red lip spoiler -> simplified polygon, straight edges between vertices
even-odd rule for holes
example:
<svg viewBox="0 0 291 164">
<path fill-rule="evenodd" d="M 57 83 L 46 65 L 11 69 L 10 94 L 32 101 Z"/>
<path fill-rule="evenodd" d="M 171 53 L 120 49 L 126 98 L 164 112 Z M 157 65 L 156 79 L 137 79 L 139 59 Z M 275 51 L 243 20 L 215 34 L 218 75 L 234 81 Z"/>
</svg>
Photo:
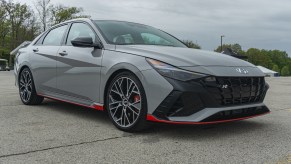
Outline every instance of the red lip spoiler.
<svg viewBox="0 0 291 164">
<path fill-rule="evenodd" d="M 47 98 L 59 101 L 68 103 L 80 106 L 94 109 L 102 111 L 104 110 L 103 105 L 101 105 L 93 104 L 92 106 L 88 106 L 81 104 L 77 104 L 79 103 L 72 102 L 65 100 L 60 99 L 49 96 L 44 95 L 40 94 L 37 94 L 37 95 Z"/>
<path fill-rule="evenodd" d="M 245 117 L 238 118 L 234 119 L 223 120 L 208 122 L 183 122 L 175 121 L 165 120 L 161 120 L 152 115 L 148 114 L 147 116 L 147 120 L 149 121 L 162 123 L 173 124 L 190 125 L 197 125 L 214 124 L 223 123 L 227 122 L 231 122 L 236 121 L 243 120 L 259 116 L 267 114 L 271 113 L 270 112 L 266 112 L 266 113 L 256 115 Z"/>
</svg>

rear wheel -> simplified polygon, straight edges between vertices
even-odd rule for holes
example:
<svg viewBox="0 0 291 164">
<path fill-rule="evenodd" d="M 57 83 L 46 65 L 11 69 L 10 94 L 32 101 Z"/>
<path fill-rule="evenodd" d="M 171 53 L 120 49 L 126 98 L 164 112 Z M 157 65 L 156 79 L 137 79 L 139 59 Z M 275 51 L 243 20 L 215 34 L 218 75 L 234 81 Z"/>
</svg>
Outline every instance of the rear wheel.
<svg viewBox="0 0 291 164">
<path fill-rule="evenodd" d="M 142 84 L 136 76 L 129 72 L 120 73 L 111 81 L 107 91 L 106 98 L 106 108 L 108 112 L 110 118 L 115 126 L 119 129 L 129 132 L 133 132 L 142 130 L 148 127 L 146 119 L 147 109 L 147 102 L 145 93 Z"/>
<path fill-rule="evenodd" d="M 31 71 L 27 68 L 25 68 L 21 71 L 18 83 L 19 85 L 19 92 L 21 100 L 25 105 L 36 105 L 42 103 L 42 102 L 44 98 L 42 97 L 37 95 L 36 92 Z"/>
</svg>

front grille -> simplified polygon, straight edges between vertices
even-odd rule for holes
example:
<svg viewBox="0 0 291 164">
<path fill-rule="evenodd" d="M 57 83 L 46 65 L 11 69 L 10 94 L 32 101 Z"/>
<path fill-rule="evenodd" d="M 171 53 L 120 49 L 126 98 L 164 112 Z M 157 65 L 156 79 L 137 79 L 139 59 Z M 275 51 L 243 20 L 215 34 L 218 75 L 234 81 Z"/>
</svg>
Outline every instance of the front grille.
<svg viewBox="0 0 291 164">
<path fill-rule="evenodd" d="M 213 97 L 214 100 L 219 104 L 223 106 L 229 106 L 234 105 L 247 104 L 259 102 L 264 98 L 265 92 L 265 82 L 264 77 L 216 77 L 211 80 L 203 79 L 201 82 L 202 84 L 208 91 Z"/>
</svg>

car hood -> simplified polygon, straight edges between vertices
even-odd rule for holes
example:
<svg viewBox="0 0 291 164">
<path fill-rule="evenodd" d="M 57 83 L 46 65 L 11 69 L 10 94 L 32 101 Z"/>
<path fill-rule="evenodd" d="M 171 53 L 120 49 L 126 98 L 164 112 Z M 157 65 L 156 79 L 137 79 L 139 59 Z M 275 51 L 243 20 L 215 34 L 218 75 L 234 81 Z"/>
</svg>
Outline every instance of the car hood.
<svg viewBox="0 0 291 164">
<path fill-rule="evenodd" d="M 166 63 L 179 67 L 205 66 L 220 66 L 227 67 L 225 66 L 236 67 L 256 67 L 253 65 L 245 61 L 227 55 L 214 52 L 194 49 L 189 48 L 177 47 L 162 46 L 142 45 L 117 45 L 115 50 L 121 52 L 133 54 L 159 60 Z"/>
</svg>

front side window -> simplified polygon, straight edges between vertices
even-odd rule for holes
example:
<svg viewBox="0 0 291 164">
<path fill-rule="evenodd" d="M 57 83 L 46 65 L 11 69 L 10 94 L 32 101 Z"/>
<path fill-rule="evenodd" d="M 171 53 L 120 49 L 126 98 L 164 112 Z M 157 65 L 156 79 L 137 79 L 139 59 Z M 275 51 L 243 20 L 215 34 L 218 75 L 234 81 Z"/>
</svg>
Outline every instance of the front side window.
<svg viewBox="0 0 291 164">
<path fill-rule="evenodd" d="M 62 39 L 66 30 L 68 25 L 64 25 L 60 27 L 58 27 L 56 28 L 51 30 L 46 36 L 43 41 L 43 45 L 48 45 L 57 46 L 61 45 Z"/>
<path fill-rule="evenodd" d="M 115 21 L 103 21 L 97 20 L 99 21 L 94 21 L 95 24 L 98 28 L 107 42 L 110 44 L 121 45 L 152 45 L 165 46 L 182 47 L 186 47 L 183 43 L 174 37 L 162 31 L 152 27 L 140 24 L 127 22 Z"/>
<path fill-rule="evenodd" d="M 81 37 L 91 37 L 94 43 L 96 39 L 96 36 L 93 30 L 87 25 L 83 23 L 74 23 L 71 27 L 70 31 L 67 38 L 66 45 L 72 45 L 71 42 L 73 40 L 76 38 Z"/>
</svg>

